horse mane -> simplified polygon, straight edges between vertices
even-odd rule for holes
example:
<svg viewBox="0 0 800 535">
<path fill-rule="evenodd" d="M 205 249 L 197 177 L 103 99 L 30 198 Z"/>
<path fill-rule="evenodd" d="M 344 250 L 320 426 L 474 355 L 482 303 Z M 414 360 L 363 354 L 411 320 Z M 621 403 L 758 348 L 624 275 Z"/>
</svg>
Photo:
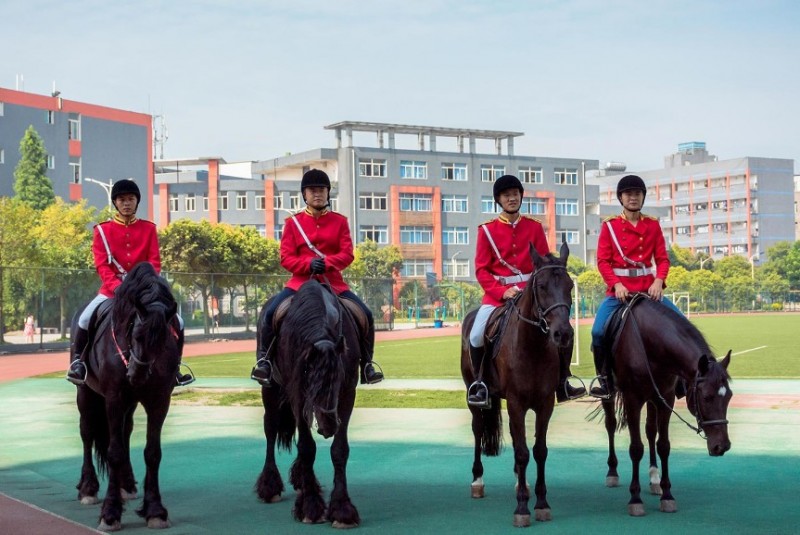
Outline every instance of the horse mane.
<svg viewBox="0 0 800 535">
<path fill-rule="evenodd" d="M 142 330 L 146 335 L 147 347 L 153 347 L 161 340 L 170 320 L 177 310 L 177 304 L 167 282 L 159 276 L 152 264 L 148 262 L 140 262 L 126 276 L 122 283 L 117 289 L 113 304 L 112 313 L 117 322 L 128 322 L 138 313 L 154 304 L 163 309 L 164 314 L 147 314 L 142 317 Z"/>
<path fill-rule="evenodd" d="M 676 336 L 685 340 L 693 344 L 700 350 L 700 354 L 705 354 L 709 357 L 713 358 L 714 353 L 704 336 L 695 325 L 691 322 L 686 317 L 667 306 L 663 306 L 649 299 L 644 299 L 641 304 L 647 303 L 648 313 L 653 315 L 657 318 L 653 320 L 662 328 L 671 327 L 674 331 Z"/>
</svg>

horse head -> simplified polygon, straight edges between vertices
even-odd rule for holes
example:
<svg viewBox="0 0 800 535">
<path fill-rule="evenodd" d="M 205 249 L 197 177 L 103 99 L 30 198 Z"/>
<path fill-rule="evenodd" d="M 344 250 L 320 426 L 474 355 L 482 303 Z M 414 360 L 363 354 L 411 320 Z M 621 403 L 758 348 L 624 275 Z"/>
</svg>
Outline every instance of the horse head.
<svg viewBox="0 0 800 535">
<path fill-rule="evenodd" d="M 728 434 L 727 409 L 733 394 L 729 385 L 730 377 L 727 371 L 731 355 L 730 349 L 725 358 L 719 362 L 714 358 L 704 354 L 700 357 L 696 376 L 689 388 L 687 395 L 687 407 L 697 420 L 699 429 L 705 433 L 709 455 L 714 456 L 721 456 L 730 449 L 731 445 Z"/>
<path fill-rule="evenodd" d="M 572 304 L 572 292 L 574 284 L 566 269 L 569 252 L 568 244 L 562 243 L 559 258 L 551 254 L 540 256 L 533 245 L 529 243 L 529 253 L 533 262 L 534 271 L 526 286 L 524 293 L 531 314 L 535 319 L 534 321 L 558 348 L 565 348 L 572 344 L 574 333 L 570 320 L 570 312 Z"/>
</svg>

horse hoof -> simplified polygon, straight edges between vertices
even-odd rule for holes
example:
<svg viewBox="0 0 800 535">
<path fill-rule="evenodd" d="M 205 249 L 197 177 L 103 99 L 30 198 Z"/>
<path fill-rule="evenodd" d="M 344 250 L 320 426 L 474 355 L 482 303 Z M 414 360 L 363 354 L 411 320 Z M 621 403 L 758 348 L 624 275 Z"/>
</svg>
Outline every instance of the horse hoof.
<svg viewBox="0 0 800 535">
<path fill-rule="evenodd" d="M 336 529 L 350 529 L 355 528 L 359 526 L 359 524 L 355 523 L 349 524 L 337 521 L 333 521 L 335 522 L 332 522 L 332 527 Z"/>
<path fill-rule="evenodd" d="M 663 492 L 660 483 L 650 483 L 650 492 L 652 495 L 656 495 L 660 496 Z"/>
<path fill-rule="evenodd" d="M 267 503 L 277 503 L 281 501 L 282 501 L 282 496 L 279 494 L 272 497 L 268 500 L 267 499 Z"/>
<path fill-rule="evenodd" d="M 474 484 L 474 482 L 471 486 L 471 497 L 475 499 L 479 499 L 484 498 L 485 494 L 485 486 L 482 484 Z"/>
<path fill-rule="evenodd" d="M 302 521 L 302 523 L 307 524 L 319 524 L 327 522 L 324 518 L 320 518 L 316 520 L 314 520 L 308 517 L 304 517 Z"/>
<path fill-rule="evenodd" d="M 620 486 L 619 485 L 619 477 L 617 476 L 607 476 L 606 481 L 605 483 L 606 487 L 612 488 Z"/>
<path fill-rule="evenodd" d="M 640 503 L 636 504 L 628 504 L 628 511 L 630 516 L 638 517 L 645 516 L 646 512 L 643 504 Z"/>
<path fill-rule="evenodd" d="M 105 520 L 101 520 L 100 524 L 99 524 L 97 530 L 105 532 L 112 532 L 121 530 L 122 527 L 120 521 L 118 520 L 115 521 L 110 525 L 105 522 Z"/>
<path fill-rule="evenodd" d="M 513 525 L 515 527 L 529 527 L 531 524 L 530 514 L 525 515 L 521 514 L 514 514 Z"/>
<path fill-rule="evenodd" d="M 661 500 L 660 505 L 660 512 L 671 513 L 677 512 L 678 508 L 675 500 Z"/>
<path fill-rule="evenodd" d="M 147 527 L 150 529 L 165 529 L 170 527 L 170 523 L 168 519 L 162 519 L 158 517 L 154 517 L 147 520 Z"/>
<path fill-rule="evenodd" d="M 551 509 L 547 508 L 547 509 L 534 509 L 535 520 L 538 522 L 551 521 L 552 519 L 551 513 Z"/>
<path fill-rule="evenodd" d="M 93 505 L 98 503 L 99 501 L 98 497 L 95 495 L 93 496 L 84 496 L 80 498 L 80 503 L 83 505 Z"/>
<path fill-rule="evenodd" d="M 121 496 L 123 500 L 127 501 L 136 500 L 137 498 L 137 491 L 129 492 L 123 489 L 121 491 Z"/>
</svg>

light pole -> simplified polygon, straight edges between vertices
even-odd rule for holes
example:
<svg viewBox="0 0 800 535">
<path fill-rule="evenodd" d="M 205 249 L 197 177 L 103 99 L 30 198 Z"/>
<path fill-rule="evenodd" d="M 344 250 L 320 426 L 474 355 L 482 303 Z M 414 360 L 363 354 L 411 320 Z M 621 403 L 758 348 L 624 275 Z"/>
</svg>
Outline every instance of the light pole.
<svg viewBox="0 0 800 535">
<path fill-rule="evenodd" d="M 113 201 L 112 203 L 111 193 L 113 186 L 113 180 L 110 178 L 107 184 L 98 180 L 92 178 L 84 177 L 84 182 L 88 182 L 96 184 L 103 188 L 106 192 L 108 201 L 109 208 L 113 207 Z"/>
<path fill-rule="evenodd" d="M 700 260 L 700 270 L 704 269 L 703 268 L 704 263 L 711 259 L 710 255 L 709 257 L 705 258 Z"/>
<path fill-rule="evenodd" d="M 751 278 L 754 282 L 754 260 L 760 255 L 756 254 L 749 257 L 749 261 L 751 265 Z"/>
<path fill-rule="evenodd" d="M 454 284 L 455 282 L 456 270 L 456 264 L 455 259 L 460 253 L 461 255 L 461 251 L 456 251 L 451 257 L 450 259 L 451 263 L 451 280 Z"/>
</svg>

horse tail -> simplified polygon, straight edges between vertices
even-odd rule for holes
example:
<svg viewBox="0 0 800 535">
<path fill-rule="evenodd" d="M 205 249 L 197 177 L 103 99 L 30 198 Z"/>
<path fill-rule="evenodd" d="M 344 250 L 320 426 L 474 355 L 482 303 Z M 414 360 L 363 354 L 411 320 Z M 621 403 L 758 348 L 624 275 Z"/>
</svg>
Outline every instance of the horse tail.
<svg viewBox="0 0 800 535">
<path fill-rule="evenodd" d="M 94 455 L 98 473 L 102 476 L 108 475 L 108 451 L 110 439 L 106 409 L 104 400 L 97 394 L 92 391 L 85 394 L 83 405 L 85 408 L 82 413 L 81 422 L 81 434 L 89 433 L 94 447 Z M 89 386 L 81 386 L 80 388 L 88 390 Z"/>
<path fill-rule="evenodd" d="M 480 439 L 482 452 L 487 456 L 498 456 L 502 449 L 502 422 L 501 401 L 499 396 L 491 396 L 491 408 L 478 411 L 482 420 L 482 433 Z"/>
<path fill-rule="evenodd" d="M 287 451 L 291 451 L 294 436 L 296 428 L 296 421 L 290 404 L 286 403 L 281 403 L 278 409 L 279 413 L 278 419 L 277 440 L 278 448 Z"/>
</svg>

